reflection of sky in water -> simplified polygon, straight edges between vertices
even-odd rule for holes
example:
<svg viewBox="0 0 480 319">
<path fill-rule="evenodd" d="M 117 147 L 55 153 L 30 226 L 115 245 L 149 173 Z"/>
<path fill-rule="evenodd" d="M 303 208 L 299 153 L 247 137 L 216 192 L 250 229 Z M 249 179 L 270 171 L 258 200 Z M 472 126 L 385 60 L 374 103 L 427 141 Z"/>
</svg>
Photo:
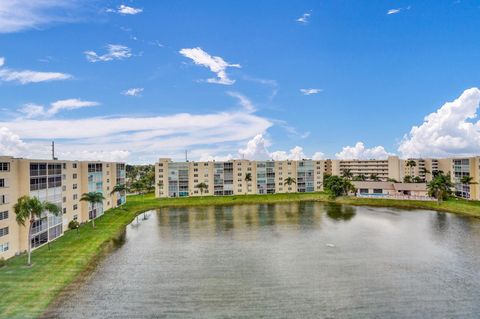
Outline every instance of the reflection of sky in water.
<svg viewBox="0 0 480 319">
<path fill-rule="evenodd" d="M 476 318 L 480 310 L 480 247 L 480 223 L 476 219 L 428 211 L 404 211 L 396 209 L 345 206 L 312 202 L 296 203 L 161 209 L 157 212 L 151 212 L 148 219 L 135 222 L 127 228 L 126 240 L 123 246 L 105 259 L 87 283 L 70 289 L 53 315 L 63 318 L 150 317 L 197 318 L 252 317 L 357 318 L 361 317 L 396 318 L 444 318 L 459 317 Z"/>
</svg>

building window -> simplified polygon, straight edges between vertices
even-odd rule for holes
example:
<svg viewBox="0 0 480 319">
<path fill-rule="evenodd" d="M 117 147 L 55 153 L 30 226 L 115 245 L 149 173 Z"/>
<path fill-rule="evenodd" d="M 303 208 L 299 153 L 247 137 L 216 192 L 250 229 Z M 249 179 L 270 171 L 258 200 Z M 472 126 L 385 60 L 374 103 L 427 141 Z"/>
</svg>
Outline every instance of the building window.
<svg viewBox="0 0 480 319">
<path fill-rule="evenodd" d="M 10 163 L 6 162 L 0 162 L 0 171 L 10 171 Z"/>
<path fill-rule="evenodd" d="M 77 167 L 77 163 L 73 163 L 72 166 L 75 170 Z"/>
<path fill-rule="evenodd" d="M 0 212 L 0 220 L 3 220 L 8 219 L 8 211 L 2 211 L 4 212 Z"/>
<path fill-rule="evenodd" d="M 66 197 L 63 197 L 63 200 L 62 200 L 64 204 L 66 201 Z"/>
<path fill-rule="evenodd" d="M 0 195 L 0 204 L 5 204 L 7 203 L 7 199 L 6 195 Z"/>
<path fill-rule="evenodd" d="M 381 189 L 373 189 L 373 193 L 376 194 L 382 194 L 383 192 L 383 190 Z"/>
<path fill-rule="evenodd" d="M 78 198 L 78 194 L 74 194 L 73 196 L 73 200 L 77 200 Z"/>
<path fill-rule="evenodd" d="M 6 243 L 0 244 L 0 253 L 3 252 L 4 252 L 8 251 L 9 247 L 9 243 L 8 242 Z"/>
<path fill-rule="evenodd" d="M 73 210 L 77 210 L 78 209 L 78 205 L 76 204 L 73 205 Z M 75 215 L 74 218 L 74 220 L 76 220 L 76 216 L 78 215 Z"/>
<path fill-rule="evenodd" d="M 73 184 L 73 189 L 76 190 L 77 188 L 77 184 Z"/>
<path fill-rule="evenodd" d="M 0 179 L 0 188 L 2 188 L 6 187 L 5 184 L 6 186 L 5 179 L 1 178 L 3 179 Z"/>
<path fill-rule="evenodd" d="M 9 228 L 7 227 L 3 227 L 5 228 L 0 228 L 0 237 L 1 237 L 5 236 L 9 234 Z"/>
<path fill-rule="evenodd" d="M 67 212 L 66 208 L 63 208 L 63 214 L 66 214 Z"/>
<path fill-rule="evenodd" d="M 73 179 L 77 179 L 77 174 L 75 172 L 73 175 Z"/>
</svg>

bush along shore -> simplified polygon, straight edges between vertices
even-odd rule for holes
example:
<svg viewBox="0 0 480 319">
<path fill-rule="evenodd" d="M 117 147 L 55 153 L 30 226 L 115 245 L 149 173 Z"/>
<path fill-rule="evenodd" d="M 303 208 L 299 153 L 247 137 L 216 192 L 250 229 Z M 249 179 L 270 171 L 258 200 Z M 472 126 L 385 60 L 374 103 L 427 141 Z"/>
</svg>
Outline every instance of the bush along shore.
<svg viewBox="0 0 480 319">
<path fill-rule="evenodd" d="M 96 228 L 92 227 L 91 222 L 83 225 L 76 230 L 66 231 L 64 235 L 50 244 L 35 250 L 32 254 L 32 266 L 26 266 L 27 255 L 23 254 L 5 261 L 0 269 L 0 318 L 35 318 L 40 316 L 65 287 L 84 275 L 91 269 L 102 254 L 115 244 L 125 231 L 125 227 L 139 214 L 152 209 L 171 206 L 233 205 L 234 204 L 263 204 L 302 201 L 310 201 L 333 202 L 341 204 L 393 207 L 412 209 L 428 209 L 461 214 L 480 218 L 480 202 L 452 199 L 441 202 L 362 198 L 350 197 L 339 197 L 334 199 L 323 193 L 289 193 L 285 194 L 257 195 L 246 195 L 215 197 L 211 196 L 168 199 L 155 199 L 153 194 L 129 196 L 126 204 L 121 207 L 109 210 L 102 216 L 96 219 Z"/>
</svg>

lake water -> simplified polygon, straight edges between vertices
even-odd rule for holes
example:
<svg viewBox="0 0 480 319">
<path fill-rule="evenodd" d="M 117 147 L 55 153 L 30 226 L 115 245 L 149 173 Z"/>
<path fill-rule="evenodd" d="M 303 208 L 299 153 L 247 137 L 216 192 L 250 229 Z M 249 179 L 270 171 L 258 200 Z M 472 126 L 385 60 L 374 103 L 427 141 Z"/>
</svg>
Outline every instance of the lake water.
<svg viewBox="0 0 480 319">
<path fill-rule="evenodd" d="M 398 209 L 345 206 L 312 202 L 283 204 L 179 208 L 167 208 L 149 212 L 146 220 L 140 219 L 127 227 L 123 244 L 100 262 L 97 268 L 85 282 L 74 285 L 65 292 L 60 300 L 45 316 L 59 318 L 480 318 L 480 220 L 451 214 L 428 211 L 407 211 Z"/>
</svg>

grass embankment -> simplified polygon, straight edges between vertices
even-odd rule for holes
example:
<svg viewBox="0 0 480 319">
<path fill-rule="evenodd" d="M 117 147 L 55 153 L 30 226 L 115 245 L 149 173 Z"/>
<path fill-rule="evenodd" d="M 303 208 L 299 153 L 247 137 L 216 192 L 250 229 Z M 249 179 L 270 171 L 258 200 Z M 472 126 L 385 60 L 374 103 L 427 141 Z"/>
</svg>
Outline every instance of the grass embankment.
<svg viewBox="0 0 480 319">
<path fill-rule="evenodd" d="M 97 259 L 122 233 L 127 225 L 140 213 L 147 210 L 168 206 L 228 205 L 235 204 L 262 204 L 301 201 L 312 201 L 335 202 L 344 204 L 429 209 L 445 211 L 480 217 L 480 202 L 475 202 L 460 200 L 452 200 L 441 203 L 431 202 L 343 197 L 332 201 L 325 193 L 290 193 L 292 194 L 251 195 L 216 197 L 211 196 L 190 198 L 164 199 L 158 200 L 151 195 L 142 196 L 129 196 L 127 204 L 120 208 L 110 210 L 105 214 L 96 220 L 96 229 L 92 228 L 90 223 L 82 226 L 78 231 L 67 231 L 63 236 L 52 243 L 50 251 L 46 245 L 34 251 L 32 255 L 33 267 L 26 267 L 26 255 L 15 257 L 7 261 L 7 266 L 0 269 L 0 318 L 11 318 L 15 317 L 24 318 L 38 317 L 64 288 L 90 267 Z"/>
</svg>

